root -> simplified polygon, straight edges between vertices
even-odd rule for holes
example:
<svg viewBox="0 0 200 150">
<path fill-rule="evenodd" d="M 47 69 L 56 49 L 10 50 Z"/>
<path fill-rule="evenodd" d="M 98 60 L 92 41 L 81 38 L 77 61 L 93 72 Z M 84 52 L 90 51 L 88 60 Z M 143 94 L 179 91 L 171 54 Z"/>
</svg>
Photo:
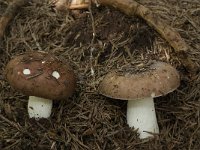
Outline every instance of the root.
<svg viewBox="0 0 200 150">
<path fill-rule="evenodd" d="M 193 74 L 197 72 L 197 68 L 195 64 L 189 57 L 188 53 L 189 47 L 186 43 L 181 37 L 179 33 L 174 30 L 173 28 L 168 25 L 162 20 L 157 17 L 152 11 L 144 6 L 133 0 L 98 0 L 98 3 L 106 6 L 110 6 L 118 9 L 124 13 L 129 16 L 135 15 L 145 20 L 149 26 L 153 27 L 171 46 L 172 47 L 174 48 L 175 52 L 180 59 L 180 60 L 183 65 L 187 70 L 189 72 Z"/>
<path fill-rule="evenodd" d="M 19 9 L 20 8 L 25 5 L 25 4 L 27 0 L 14 0 L 12 3 L 11 2 L 5 12 L 0 19 L 0 42 L 1 44 L 4 34 L 4 33 L 9 23 L 16 15 L 16 14 Z"/>
</svg>

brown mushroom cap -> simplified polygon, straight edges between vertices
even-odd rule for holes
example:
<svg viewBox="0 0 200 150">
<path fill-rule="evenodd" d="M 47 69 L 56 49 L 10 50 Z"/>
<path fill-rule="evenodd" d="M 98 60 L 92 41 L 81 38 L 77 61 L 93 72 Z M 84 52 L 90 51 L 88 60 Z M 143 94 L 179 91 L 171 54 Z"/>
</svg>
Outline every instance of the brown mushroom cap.
<svg viewBox="0 0 200 150">
<path fill-rule="evenodd" d="M 55 100 L 67 98 L 67 97 L 71 96 L 75 89 L 76 83 L 76 78 L 73 70 L 72 69 L 70 65 L 60 60 L 56 57 L 50 54 L 42 52 L 30 52 L 17 56 L 8 63 L 6 67 L 6 77 L 11 86 L 17 90 L 22 92 L 24 94 L 30 96 L 34 96 Z M 57 77 L 52 74 L 53 72 L 57 74 Z M 26 70 L 30 70 L 29 71 L 28 73 L 23 72 Z"/>
<path fill-rule="evenodd" d="M 108 73 L 101 82 L 99 86 L 99 90 L 101 94 L 111 98 L 119 99 L 124 100 L 132 100 L 144 98 L 149 97 L 157 97 L 163 95 L 165 95 L 175 90 L 180 84 L 180 77 L 178 71 L 173 67 L 169 64 L 162 62 L 154 62 L 149 68 L 147 71 L 140 73 L 136 74 L 126 73 L 124 75 L 120 74 L 115 71 Z"/>
</svg>

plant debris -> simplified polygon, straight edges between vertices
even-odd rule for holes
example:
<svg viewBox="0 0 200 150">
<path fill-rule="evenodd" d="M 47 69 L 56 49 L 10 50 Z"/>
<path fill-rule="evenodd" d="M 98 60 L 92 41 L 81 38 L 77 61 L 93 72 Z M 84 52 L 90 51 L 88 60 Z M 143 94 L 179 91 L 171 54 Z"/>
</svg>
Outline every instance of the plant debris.
<svg viewBox="0 0 200 150">
<path fill-rule="evenodd" d="M 5 31 L 7 27 L 10 22 L 15 16 L 17 12 L 20 8 L 26 4 L 26 0 L 13 0 L 13 2 L 11 2 L 8 6 L 8 7 L 3 15 L 1 16 L 0 21 L 0 44 L 1 42 L 1 41 L 3 37 Z"/>
<path fill-rule="evenodd" d="M 163 20 L 160 19 L 159 15 L 158 15 L 146 7 L 142 5 L 134 0 L 98 0 L 99 3 L 103 5 L 108 6 L 114 7 L 120 10 L 126 14 L 130 16 L 134 15 L 138 16 L 142 18 L 159 33 L 160 33 L 163 38 L 167 41 L 169 42 L 169 43 L 174 49 L 180 59 L 181 62 L 191 74 L 193 74 L 197 72 L 198 70 L 196 65 L 190 58 L 187 52 L 190 48 L 186 43 L 181 37 L 180 34 L 171 27 Z"/>
</svg>

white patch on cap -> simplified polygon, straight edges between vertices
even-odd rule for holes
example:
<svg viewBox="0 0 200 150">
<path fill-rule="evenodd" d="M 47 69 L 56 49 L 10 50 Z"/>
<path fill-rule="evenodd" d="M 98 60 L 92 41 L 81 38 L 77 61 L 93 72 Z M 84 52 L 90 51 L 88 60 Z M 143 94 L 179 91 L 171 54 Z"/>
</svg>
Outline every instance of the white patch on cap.
<svg viewBox="0 0 200 150">
<path fill-rule="evenodd" d="M 47 61 L 42 61 L 42 65 L 43 64 Z"/>
<path fill-rule="evenodd" d="M 56 79 L 60 78 L 60 74 L 56 71 L 53 71 L 52 74 L 52 76 L 56 78 Z"/>
<path fill-rule="evenodd" d="M 23 72 L 24 75 L 30 75 L 31 73 L 30 69 L 24 69 Z"/>
</svg>

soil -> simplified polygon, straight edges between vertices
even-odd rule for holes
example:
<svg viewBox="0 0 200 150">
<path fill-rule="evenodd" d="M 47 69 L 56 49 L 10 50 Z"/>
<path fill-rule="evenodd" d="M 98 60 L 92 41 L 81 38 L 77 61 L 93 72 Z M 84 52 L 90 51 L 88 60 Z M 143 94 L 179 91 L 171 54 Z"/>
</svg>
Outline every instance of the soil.
<svg viewBox="0 0 200 150">
<path fill-rule="evenodd" d="M 157 150 L 188 149 L 194 150 L 200 148 L 200 119 L 199 115 L 200 109 L 200 78 L 199 74 L 191 77 L 185 71 L 177 56 L 169 45 L 153 28 L 148 26 L 142 19 L 135 16 L 129 17 L 115 9 L 104 7 L 98 7 L 92 6 L 92 12 L 86 11 L 81 11 L 79 16 L 70 12 L 56 12 L 52 7 L 48 0 L 40 2 L 33 0 L 18 13 L 14 19 L 9 25 L 4 37 L 3 43 L 0 47 L 0 91 L 0 149 L 63 149 L 114 150 L 153 149 Z M 128 127 L 126 120 L 126 108 L 127 102 L 118 100 L 111 99 L 99 94 L 98 89 L 99 83 L 105 75 L 112 70 L 117 70 L 120 72 L 129 72 L 133 73 L 143 71 L 155 60 L 163 61 L 172 64 L 180 72 L 181 78 L 181 85 L 177 90 L 167 95 L 155 99 L 155 104 L 157 117 L 160 130 L 160 134 L 149 141 L 145 140 L 140 140 L 136 129 Z M 5 66 L 11 58 L 19 54 L 29 51 L 38 51 L 38 50 L 51 53 L 62 59 L 69 61 L 77 76 L 77 88 L 73 96 L 62 101 L 56 101 L 54 104 L 51 117 L 48 119 L 35 120 L 28 117 L 27 108 L 28 97 L 12 88 L 8 83 L 4 75 Z M 140 0 L 140 3 L 154 11 L 158 15 L 176 29 L 191 48 L 190 55 L 195 62 L 199 67 L 200 61 L 200 45 L 200 23 L 200 2 L 197 0 L 192 1 L 182 0 L 178 2 L 171 0 L 161 0 L 153 2 L 149 0 Z M 0 17 L 7 7 L 7 2 L 0 0 Z"/>
</svg>

